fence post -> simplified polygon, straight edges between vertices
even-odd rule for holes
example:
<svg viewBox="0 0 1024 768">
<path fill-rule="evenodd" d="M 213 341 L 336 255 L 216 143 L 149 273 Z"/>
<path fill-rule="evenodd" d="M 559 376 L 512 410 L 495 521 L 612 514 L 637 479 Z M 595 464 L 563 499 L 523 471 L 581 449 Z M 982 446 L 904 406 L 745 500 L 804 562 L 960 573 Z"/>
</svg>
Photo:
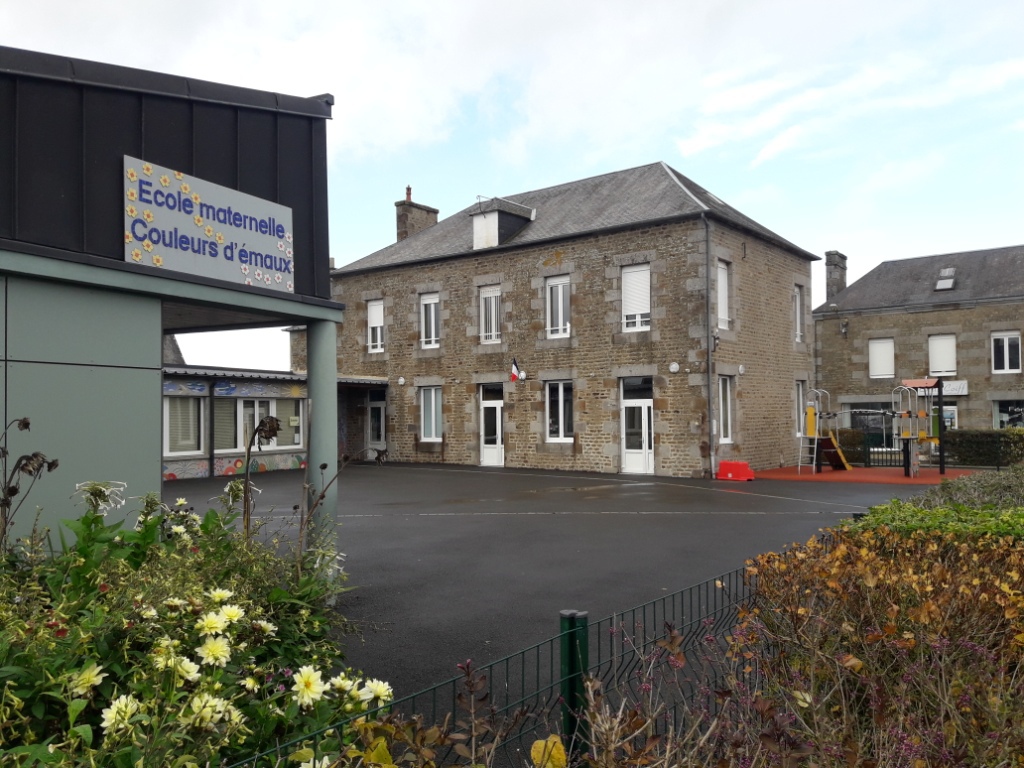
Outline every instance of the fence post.
<svg viewBox="0 0 1024 768">
<path fill-rule="evenodd" d="M 564 610 L 560 612 L 560 653 L 562 726 L 564 736 L 568 741 L 568 751 L 572 754 L 578 754 L 586 751 L 588 742 L 587 726 L 580 721 L 579 714 L 586 706 L 584 678 L 589 666 L 588 611 Z"/>
</svg>

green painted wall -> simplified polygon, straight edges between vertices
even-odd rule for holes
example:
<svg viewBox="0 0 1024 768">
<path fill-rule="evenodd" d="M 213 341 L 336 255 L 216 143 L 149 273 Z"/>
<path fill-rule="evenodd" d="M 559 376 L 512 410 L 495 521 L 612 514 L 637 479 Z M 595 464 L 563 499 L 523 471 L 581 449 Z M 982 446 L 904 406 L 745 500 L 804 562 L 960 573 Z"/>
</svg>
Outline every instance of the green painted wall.
<svg viewBox="0 0 1024 768">
<path fill-rule="evenodd" d="M 37 450 L 61 461 L 58 470 L 40 478 L 15 520 L 14 536 L 24 535 L 30 530 L 37 507 L 43 507 L 39 522 L 56 531 L 60 519 L 75 515 L 74 485 L 85 480 L 120 480 L 128 483 L 128 496 L 160 491 L 161 441 L 161 299 L 74 285 L 7 276 L 0 320 L 6 331 L 6 352 L 2 355 L 4 423 L 24 415 L 32 418 L 31 432 L 11 432 L 7 445 L 14 455 Z"/>
</svg>

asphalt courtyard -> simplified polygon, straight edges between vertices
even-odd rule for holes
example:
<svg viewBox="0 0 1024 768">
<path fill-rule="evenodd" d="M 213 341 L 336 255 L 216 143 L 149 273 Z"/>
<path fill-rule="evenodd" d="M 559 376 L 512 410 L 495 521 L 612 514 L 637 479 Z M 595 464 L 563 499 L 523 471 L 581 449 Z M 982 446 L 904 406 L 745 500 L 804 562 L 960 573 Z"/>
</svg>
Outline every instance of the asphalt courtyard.
<svg viewBox="0 0 1024 768">
<path fill-rule="evenodd" d="M 578 473 L 403 464 L 351 464 L 339 475 L 338 533 L 352 590 L 343 597 L 342 613 L 363 627 L 362 638 L 350 637 L 346 650 L 350 665 L 391 682 L 399 696 L 412 693 L 457 675 L 455 664 L 470 659 L 481 664 L 504 657 L 557 634 L 560 609 L 586 610 L 596 620 L 740 567 L 746 558 L 806 539 L 845 518 L 895 497 L 904 498 L 924 490 L 914 486 L 796 482 L 780 480 L 737 482 Z M 253 479 L 259 488 L 256 515 L 267 519 L 268 528 L 286 530 L 302 491 L 301 471 L 262 474 Z M 165 481 L 162 494 L 168 502 L 182 496 L 201 510 L 224 488 L 225 478 Z"/>
</svg>

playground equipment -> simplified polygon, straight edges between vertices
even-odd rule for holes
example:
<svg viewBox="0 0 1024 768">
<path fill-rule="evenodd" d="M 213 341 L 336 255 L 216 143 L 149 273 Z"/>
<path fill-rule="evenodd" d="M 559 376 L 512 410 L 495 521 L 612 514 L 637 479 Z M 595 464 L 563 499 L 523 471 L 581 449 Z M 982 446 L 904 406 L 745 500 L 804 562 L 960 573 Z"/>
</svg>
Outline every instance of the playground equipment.
<svg viewBox="0 0 1024 768">
<path fill-rule="evenodd" d="M 812 389 L 807 393 L 811 396 L 805 405 L 804 414 L 805 421 L 798 463 L 798 475 L 805 466 L 810 466 L 813 471 L 819 471 L 822 459 L 828 461 L 833 470 L 850 470 L 851 468 L 839 445 L 836 435 L 839 414 L 831 411 L 830 396 L 825 389 Z"/>
</svg>

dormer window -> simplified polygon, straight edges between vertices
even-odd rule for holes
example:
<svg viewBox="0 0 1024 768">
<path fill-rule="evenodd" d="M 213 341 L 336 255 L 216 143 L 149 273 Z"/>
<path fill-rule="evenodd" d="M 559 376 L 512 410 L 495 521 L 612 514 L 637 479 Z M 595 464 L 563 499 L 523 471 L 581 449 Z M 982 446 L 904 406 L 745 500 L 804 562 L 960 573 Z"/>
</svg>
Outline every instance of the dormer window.
<svg viewBox="0 0 1024 768">
<path fill-rule="evenodd" d="M 935 287 L 935 291 L 953 290 L 955 283 L 955 268 L 944 268 L 940 270 L 939 278 L 936 283 Z"/>
<path fill-rule="evenodd" d="M 481 200 L 471 212 L 473 223 L 473 250 L 495 247 L 504 244 L 516 235 L 531 221 L 535 218 L 536 210 L 501 198 L 493 198 L 486 200 Z"/>
</svg>

